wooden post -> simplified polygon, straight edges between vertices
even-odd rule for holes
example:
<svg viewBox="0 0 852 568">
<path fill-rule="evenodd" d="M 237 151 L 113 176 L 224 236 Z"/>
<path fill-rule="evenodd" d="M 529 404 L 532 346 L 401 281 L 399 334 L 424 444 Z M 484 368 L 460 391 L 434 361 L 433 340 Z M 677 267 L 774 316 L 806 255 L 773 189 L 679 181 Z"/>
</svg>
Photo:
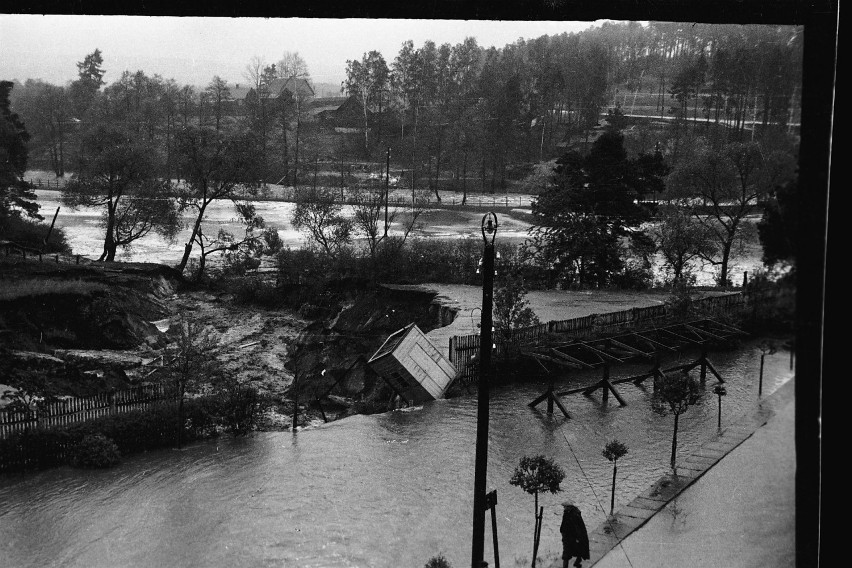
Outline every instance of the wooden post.
<svg viewBox="0 0 852 568">
<path fill-rule="evenodd" d="M 700 362 L 700 380 L 703 385 L 706 381 L 707 361 L 707 353 L 706 342 L 702 344 L 702 348 Z"/>
<path fill-rule="evenodd" d="M 486 495 L 486 507 L 491 510 L 492 532 L 495 567 L 499 568 L 499 552 L 497 526 L 496 511 L 497 499 L 496 490 L 493 490 Z"/>
<path fill-rule="evenodd" d="M 612 515 L 614 510 L 614 497 L 616 481 L 617 467 L 617 460 L 614 460 L 613 471 L 612 481 L 611 502 L 611 508 L 610 515 Z"/>
<path fill-rule="evenodd" d="M 80 255 L 78 255 L 80 254 L 76 255 L 76 264 L 79 265 L 80 261 Z"/>
<path fill-rule="evenodd" d="M 721 430 L 721 403 L 722 397 L 721 392 L 719 392 L 718 397 L 718 411 L 717 428 Z"/>
<path fill-rule="evenodd" d="M 532 568 L 535 568 L 536 564 L 537 551 L 538 551 L 540 536 L 543 518 L 543 506 L 541 506 L 537 517 L 536 522 L 534 534 L 534 543 L 532 563 Z"/>
<path fill-rule="evenodd" d="M 609 381 L 610 369 L 609 362 L 605 362 L 603 368 L 602 390 L 603 392 L 602 397 L 602 401 L 604 405 L 608 405 L 609 391 Z"/>
<path fill-rule="evenodd" d="M 328 421 L 321 403 L 321 401 L 317 396 L 316 400 L 317 406 L 318 406 L 324 421 L 325 422 L 327 423 Z"/>
<path fill-rule="evenodd" d="M 758 395 L 762 397 L 762 387 L 763 377 L 764 363 L 765 353 L 763 353 L 762 352 L 760 361 L 759 382 L 759 386 Z"/>
<path fill-rule="evenodd" d="M 59 263 L 59 256 L 57 253 L 55 256 L 55 262 L 58 263 Z"/>
<path fill-rule="evenodd" d="M 549 395 L 547 401 L 547 414 L 553 414 L 554 401 L 553 392 L 553 383 L 551 382 L 548 388 L 548 393 Z"/>
<path fill-rule="evenodd" d="M 295 370 L 292 388 L 293 396 L 293 404 L 292 429 L 294 433 L 297 427 L 298 405 L 298 395 L 296 390 L 298 377 L 298 360 L 296 363 L 296 370 Z"/>
<path fill-rule="evenodd" d="M 492 507 L 491 510 L 493 544 L 495 567 L 498 568 L 500 567 L 499 560 L 498 535 L 497 530 L 496 507 Z"/>
</svg>

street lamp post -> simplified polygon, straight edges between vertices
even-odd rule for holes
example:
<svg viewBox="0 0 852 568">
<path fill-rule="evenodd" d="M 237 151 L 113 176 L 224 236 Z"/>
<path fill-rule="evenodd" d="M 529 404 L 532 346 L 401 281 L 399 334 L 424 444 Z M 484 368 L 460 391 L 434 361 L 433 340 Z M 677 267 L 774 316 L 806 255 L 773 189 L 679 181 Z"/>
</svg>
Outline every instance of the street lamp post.
<svg viewBox="0 0 852 568">
<path fill-rule="evenodd" d="M 474 491 L 472 547 L 472 568 L 480 568 L 482 564 L 485 535 L 485 519 L 487 506 L 486 497 L 486 484 L 489 412 L 489 383 L 491 371 L 492 329 L 492 312 L 495 257 L 494 240 L 497 229 L 497 217 L 492 211 L 483 216 L 481 223 L 481 231 L 484 243 L 483 262 L 483 296 L 481 314 L 479 371 Z"/>
</svg>

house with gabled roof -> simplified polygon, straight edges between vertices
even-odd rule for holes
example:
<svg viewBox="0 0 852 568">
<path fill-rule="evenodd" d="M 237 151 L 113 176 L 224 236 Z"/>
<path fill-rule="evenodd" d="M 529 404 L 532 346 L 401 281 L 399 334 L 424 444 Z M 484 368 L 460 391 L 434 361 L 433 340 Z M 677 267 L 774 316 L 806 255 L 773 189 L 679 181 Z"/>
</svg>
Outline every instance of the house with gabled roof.
<svg viewBox="0 0 852 568">
<path fill-rule="evenodd" d="M 303 78 L 279 78 L 272 81 L 267 88 L 269 98 L 276 98 L 286 91 L 293 95 L 297 95 L 303 100 L 308 100 L 314 97 L 315 93 L 313 88 L 307 80 Z M 228 85 L 230 95 L 227 100 L 232 113 L 237 114 L 243 112 L 241 109 L 245 107 L 246 99 L 255 95 L 255 86 L 248 83 L 237 83 Z"/>
</svg>

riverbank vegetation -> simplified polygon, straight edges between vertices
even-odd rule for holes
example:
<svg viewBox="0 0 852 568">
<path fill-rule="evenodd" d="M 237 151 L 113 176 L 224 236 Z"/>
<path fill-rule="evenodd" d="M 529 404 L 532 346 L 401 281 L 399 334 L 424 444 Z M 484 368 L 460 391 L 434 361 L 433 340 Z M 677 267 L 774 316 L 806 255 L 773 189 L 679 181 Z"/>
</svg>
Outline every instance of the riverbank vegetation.
<svg viewBox="0 0 852 568">
<path fill-rule="evenodd" d="M 238 395 L 224 390 L 219 393 L 187 399 L 181 407 L 176 401 L 155 403 L 145 410 L 133 410 L 62 426 L 30 428 L 0 439 L 0 471 L 8 472 L 68 465 L 87 467 L 106 467 L 117 464 L 120 457 L 161 448 L 178 447 L 182 444 L 217 436 L 227 431 L 235 435 L 244 435 L 254 428 L 261 404 L 256 392 L 251 396 Z"/>
</svg>

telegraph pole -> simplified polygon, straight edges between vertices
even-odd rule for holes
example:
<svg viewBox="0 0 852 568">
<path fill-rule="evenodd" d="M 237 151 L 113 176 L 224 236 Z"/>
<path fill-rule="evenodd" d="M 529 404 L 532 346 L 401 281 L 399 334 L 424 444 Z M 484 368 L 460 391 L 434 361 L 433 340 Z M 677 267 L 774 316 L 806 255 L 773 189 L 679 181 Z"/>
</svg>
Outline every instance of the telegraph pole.
<svg viewBox="0 0 852 568">
<path fill-rule="evenodd" d="M 386 180 L 385 195 L 385 209 L 384 232 L 384 237 L 386 238 L 388 234 L 388 217 L 389 175 L 390 146 L 387 149 Z"/>
<path fill-rule="evenodd" d="M 495 257 L 494 240 L 497 229 L 497 217 L 492 211 L 482 217 L 481 228 L 484 245 L 482 265 L 483 281 L 483 297 L 481 313 L 481 322 L 477 420 L 473 516 L 472 551 L 472 568 L 480 568 L 483 560 L 485 521 L 487 506 L 486 489 L 489 413 L 489 383 L 491 371 L 493 286 L 495 273 Z"/>
</svg>

